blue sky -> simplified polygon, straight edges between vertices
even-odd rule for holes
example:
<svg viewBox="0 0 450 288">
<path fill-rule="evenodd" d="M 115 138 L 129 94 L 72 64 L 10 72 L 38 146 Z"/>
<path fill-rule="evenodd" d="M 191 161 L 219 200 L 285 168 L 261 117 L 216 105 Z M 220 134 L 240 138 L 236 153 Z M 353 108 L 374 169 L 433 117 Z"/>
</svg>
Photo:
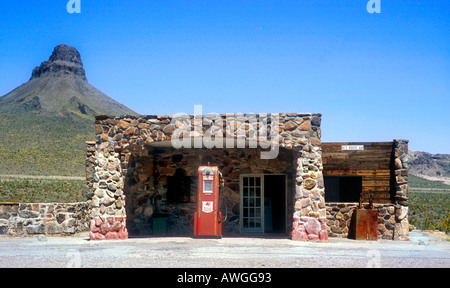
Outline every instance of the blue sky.
<svg viewBox="0 0 450 288">
<path fill-rule="evenodd" d="M 172 114 L 181 112 L 193 115 L 195 103 L 203 105 L 203 113 L 225 113 L 322 112 L 322 140 L 327 142 L 336 141 L 390 141 L 395 138 L 410 139 L 410 150 L 434 153 L 450 153 L 450 1 L 408 1 L 380 0 L 381 13 L 369 14 L 366 9 L 367 0 L 255 1 L 139 1 L 81 0 L 81 14 L 69 14 L 66 9 L 67 0 L 16 0 L 0 2 L 0 96 L 5 94 L 28 80 L 34 67 L 47 60 L 56 45 L 63 43 L 76 47 L 80 51 L 89 82 L 111 97 L 141 114 Z"/>
</svg>

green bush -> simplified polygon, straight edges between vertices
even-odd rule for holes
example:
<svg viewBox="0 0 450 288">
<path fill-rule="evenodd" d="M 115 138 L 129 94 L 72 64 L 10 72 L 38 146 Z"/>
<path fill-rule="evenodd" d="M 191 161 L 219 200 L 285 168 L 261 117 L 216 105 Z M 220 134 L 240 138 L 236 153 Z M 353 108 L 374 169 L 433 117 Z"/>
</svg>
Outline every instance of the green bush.
<svg viewBox="0 0 450 288">
<path fill-rule="evenodd" d="M 8 178 L 0 181 L 0 202 L 40 203 L 50 203 L 54 202 L 63 203 L 79 202 L 86 201 L 86 180 L 66 180 L 44 179 L 32 179 Z"/>
<path fill-rule="evenodd" d="M 81 119 L 64 118 L 55 116 L 43 116 L 0 114 L 0 174 L 40 175 L 81 176 L 85 176 L 86 145 L 84 141 L 95 139 L 94 130 L 94 122 Z"/>
<path fill-rule="evenodd" d="M 450 232 L 450 193 L 446 192 L 439 193 L 435 192 L 434 193 L 418 192 L 410 192 L 409 199 L 409 223 L 413 225 L 420 230 L 439 230 L 448 233 Z"/>
<path fill-rule="evenodd" d="M 408 179 L 408 183 L 411 189 L 412 188 L 424 188 L 431 189 L 429 188 L 436 189 L 441 189 L 443 190 L 450 191 L 450 186 L 443 183 L 428 180 L 424 178 L 416 176 L 412 174 L 409 174 Z"/>
</svg>

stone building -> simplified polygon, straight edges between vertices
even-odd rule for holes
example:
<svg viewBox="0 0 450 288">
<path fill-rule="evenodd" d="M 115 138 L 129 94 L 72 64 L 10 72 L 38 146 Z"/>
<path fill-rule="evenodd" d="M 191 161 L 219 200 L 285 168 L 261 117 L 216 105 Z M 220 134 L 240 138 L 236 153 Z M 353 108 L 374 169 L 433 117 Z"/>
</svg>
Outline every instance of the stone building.
<svg viewBox="0 0 450 288">
<path fill-rule="evenodd" d="M 332 167 L 335 155 L 324 159 L 324 147 L 331 147 L 321 141 L 321 114 L 309 113 L 282 113 L 278 114 L 211 114 L 205 115 L 97 116 L 95 126 L 97 141 L 87 143 L 87 179 L 89 212 L 91 216 L 90 239 L 123 239 L 136 236 L 154 235 L 154 219 L 164 216 L 167 220 L 167 236 L 192 236 L 197 193 L 197 168 L 202 165 L 218 166 L 223 175 L 224 183 L 220 205 L 221 212 L 226 218 L 223 224 L 223 236 L 275 234 L 288 236 L 295 240 L 327 241 L 329 236 L 338 237 L 347 237 L 349 224 L 348 218 L 357 201 L 344 202 L 337 198 L 328 204 L 325 187 L 329 185 L 332 192 L 334 177 L 357 176 L 358 171 L 354 169 L 342 169 L 337 172 L 327 172 L 327 163 Z M 375 203 L 380 212 L 379 231 L 381 237 L 407 241 L 407 165 L 406 161 L 407 141 L 396 140 L 385 145 L 383 149 L 390 146 L 384 158 L 380 175 L 384 177 L 380 195 L 388 193 L 389 197 L 380 196 L 383 201 Z M 360 189 L 359 194 L 365 196 L 369 182 L 356 178 L 363 184 L 354 184 L 351 189 Z M 367 161 L 357 155 L 361 151 L 352 151 L 357 163 Z M 385 187 L 386 176 L 389 188 Z"/>
</svg>

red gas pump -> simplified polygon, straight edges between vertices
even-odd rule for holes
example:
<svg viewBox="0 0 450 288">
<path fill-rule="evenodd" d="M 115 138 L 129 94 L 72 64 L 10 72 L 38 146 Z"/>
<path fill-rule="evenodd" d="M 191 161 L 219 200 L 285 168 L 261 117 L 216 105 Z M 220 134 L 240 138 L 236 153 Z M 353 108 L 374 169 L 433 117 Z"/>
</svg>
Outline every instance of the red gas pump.
<svg viewBox="0 0 450 288">
<path fill-rule="evenodd" d="M 197 211 L 194 215 L 194 236 L 202 236 L 218 238 L 222 238 L 222 215 L 219 211 L 219 207 L 221 174 L 219 171 L 217 166 L 200 166 L 198 169 L 198 180 L 197 203 Z"/>
</svg>

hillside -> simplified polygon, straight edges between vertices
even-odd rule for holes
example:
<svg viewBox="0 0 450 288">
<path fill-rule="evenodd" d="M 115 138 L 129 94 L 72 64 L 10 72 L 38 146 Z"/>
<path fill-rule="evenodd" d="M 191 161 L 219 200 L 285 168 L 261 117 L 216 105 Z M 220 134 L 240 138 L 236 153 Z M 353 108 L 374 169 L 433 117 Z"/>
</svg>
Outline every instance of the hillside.
<svg viewBox="0 0 450 288">
<path fill-rule="evenodd" d="M 450 155 L 446 154 L 433 154 L 422 152 L 409 151 L 409 161 L 408 165 L 409 173 L 426 179 L 428 180 L 450 185 Z"/>
<path fill-rule="evenodd" d="M 138 114 L 109 97 L 88 83 L 80 54 L 75 48 L 63 44 L 55 47 L 48 61 L 43 62 L 33 70 L 30 80 L 0 98 L 0 136 L 0 174 L 85 176 L 85 140 L 94 140 L 94 117 L 99 114 L 116 115 L 130 115 Z"/>
</svg>

